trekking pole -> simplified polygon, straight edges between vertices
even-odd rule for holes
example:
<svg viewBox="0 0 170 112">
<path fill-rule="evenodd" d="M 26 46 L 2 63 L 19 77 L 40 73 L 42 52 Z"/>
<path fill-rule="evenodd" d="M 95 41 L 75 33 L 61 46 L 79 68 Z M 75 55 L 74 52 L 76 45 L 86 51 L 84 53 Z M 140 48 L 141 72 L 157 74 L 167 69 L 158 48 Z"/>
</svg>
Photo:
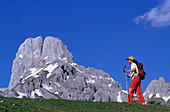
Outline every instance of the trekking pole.
<svg viewBox="0 0 170 112">
<path fill-rule="evenodd" d="M 125 71 L 126 67 L 125 65 L 124 69 L 126 82 L 126 92 L 127 90 L 127 79 L 126 72 Z"/>
</svg>

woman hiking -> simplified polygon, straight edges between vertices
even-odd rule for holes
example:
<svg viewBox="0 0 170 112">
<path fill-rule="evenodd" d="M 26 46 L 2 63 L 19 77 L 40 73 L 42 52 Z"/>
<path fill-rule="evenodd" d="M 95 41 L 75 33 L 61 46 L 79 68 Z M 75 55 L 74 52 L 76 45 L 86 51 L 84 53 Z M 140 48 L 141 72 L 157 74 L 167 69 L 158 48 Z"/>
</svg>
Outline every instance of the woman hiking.
<svg viewBox="0 0 170 112">
<path fill-rule="evenodd" d="M 132 77 L 132 81 L 129 88 L 128 93 L 128 101 L 129 103 L 133 103 L 133 95 L 135 91 L 136 93 L 136 94 L 140 103 L 141 104 L 145 104 L 145 101 L 143 95 L 141 91 L 141 85 L 140 87 L 141 81 L 141 80 L 139 76 L 138 77 L 139 72 L 138 69 L 137 65 L 138 67 L 138 62 L 134 59 L 135 58 L 131 56 L 126 59 L 126 61 L 127 59 L 130 65 L 131 63 L 131 70 L 126 70 L 126 69 L 123 71 L 127 72 L 131 72 L 131 74 L 126 73 L 126 76 L 130 76 Z"/>
</svg>

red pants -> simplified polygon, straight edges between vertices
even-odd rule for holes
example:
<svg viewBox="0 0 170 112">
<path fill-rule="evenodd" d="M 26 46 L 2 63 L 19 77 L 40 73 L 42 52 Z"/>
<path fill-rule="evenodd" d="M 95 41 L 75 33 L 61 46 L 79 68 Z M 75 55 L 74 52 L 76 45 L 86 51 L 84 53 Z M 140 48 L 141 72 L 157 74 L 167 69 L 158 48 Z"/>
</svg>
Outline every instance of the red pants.
<svg viewBox="0 0 170 112">
<path fill-rule="evenodd" d="M 129 88 L 128 95 L 128 101 L 129 103 L 133 103 L 133 95 L 135 91 L 136 93 L 136 94 L 140 103 L 141 104 L 145 103 L 145 101 L 143 95 L 141 91 L 141 85 L 140 87 L 141 81 L 139 77 L 140 76 L 135 76 L 132 80 L 132 81 Z"/>
</svg>

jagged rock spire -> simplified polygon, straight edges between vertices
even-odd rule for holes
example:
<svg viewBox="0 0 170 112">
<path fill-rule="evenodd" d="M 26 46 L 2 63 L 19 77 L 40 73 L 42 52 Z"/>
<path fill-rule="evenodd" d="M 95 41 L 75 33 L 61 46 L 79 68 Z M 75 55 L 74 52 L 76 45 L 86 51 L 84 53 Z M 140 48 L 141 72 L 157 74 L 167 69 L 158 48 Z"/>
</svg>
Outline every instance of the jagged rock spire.
<svg viewBox="0 0 170 112">
<path fill-rule="evenodd" d="M 33 38 L 29 38 L 20 46 L 15 58 L 13 62 L 11 80 L 9 85 L 9 89 L 12 89 L 19 81 L 21 76 L 28 74 L 25 72 L 29 72 L 28 70 L 31 68 L 38 68 L 42 66 L 44 66 L 48 63 L 51 63 L 57 60 L 64 59 L 71 63 L 73 62 L 73 57 L 71 53 L 67 50 L 67 48 L 60 39 L 48 36 L 43 43 L 42 38 L 40 35 L 39 37 Z"/>
<path fill-rule="evenodd" d="M 151 82 L 146 89 L 144 94 L 146 95 L 144 96 L 146 100 L 148 100 L 152 98 L 152 97 L 161 98 L 162 98 L 166 101 L 168 101 L 168 100 L 170 97 L 170 83 L 166 83 L 165 79 L 162 77 L 160 77 L 159 80 L 152 80 Z"/>
<path fill-rule="evenodd" d="M 110 75 L 101 70 L 98 70 L 90 67 L 86 68 L 75 63 L 74 62 L 72 54 L 68 51 L 66 46 L 64 45 L 62 41 L 57 38 L 51 37 L 50 36 L 45 38 L 44 42 L 42 41 L 42 37 L 32 38 L 27 39 L 20 47 L 13 63 L 11 79 L 9 87 L 2 92 L 0 90 L 0 94 L 6 97 L 14 97 L 21 98 L 25 97 L 30 98 L 47 98 L 45 99 L 53 98 L 58 99 L 58 98 L 74 100 L 79 100 L 102 101 L 116 101 L 123 102 L 127 101 L 127 95 L 122 89 L 121 85 L 112 78 L 111 79 Z"/>
</svg>

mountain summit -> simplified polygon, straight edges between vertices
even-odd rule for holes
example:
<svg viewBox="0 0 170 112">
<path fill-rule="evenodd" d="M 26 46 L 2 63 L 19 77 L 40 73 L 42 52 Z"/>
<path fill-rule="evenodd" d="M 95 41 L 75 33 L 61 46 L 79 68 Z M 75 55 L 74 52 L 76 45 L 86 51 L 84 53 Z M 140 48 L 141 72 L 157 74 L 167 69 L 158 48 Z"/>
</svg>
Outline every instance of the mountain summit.
<svg viewBox="0 0 170 112">
<path fill-rule="evenodd" d="M 74 62 L 72 54 L 68 51 L 66 46 L 64 45 L 62 41 L 57 38 L 47 36 L 43 42 L 42 37 L 29 38 L 20 46 L 15 58 L 13 62 L 12 73 L 10 82 L 9 87 L 1 92 L 2 95 L 8 97 L 13 97 L 24 98 L 22 97 L 31 98 L 43 98 L 47 99 L 51 98 L 60 99 L 80 100 L 101 101 L 114 101 L 123 102 L 127 101 L 127 94 L 122 89 L 121 85 L 113 79 L 108 74 L 103 71 L 88 67 L 87 69 L 75 63 Z"/>
<path fill-rule="evenodd" d="M 74 62 L 73 61 L 73 57 L 72 54 L 68 51 L 66 46 L 64 45 L 62 41 L 57 38 L 51 37 L 50 36 L 46 38 L 44 42 L 42 41 L 42 37 L 33 38 L 29 38 L 20 46 L 17 55 L 16 53 L 16 57 L 14 60 L 12 70 L 11 80 L 9 86 L 10 91 L 14 86 L 16 86 L 19 81 L 20 81 L 20 77 L 26 77 L 30 74 L 31 70 L 29 69 L 34 68 L 38 68 L 42 67 L 48 63 L 54 62 L 54 61 L 65 58 L 70 63 Z"/>
<path fill-rule="evenodd" d="M 163 100 L 167 102 L 170 98 L 170 83 L 166 83 L 165 79 L 162 77 L 160 77 L 159 80 L 152 80 L 151 83 L 150 83 L 145 91 L 144 95 L 146 100 L 148 100 L 152 98 L 160 98 L 165 99 Z"/>
</svg>

